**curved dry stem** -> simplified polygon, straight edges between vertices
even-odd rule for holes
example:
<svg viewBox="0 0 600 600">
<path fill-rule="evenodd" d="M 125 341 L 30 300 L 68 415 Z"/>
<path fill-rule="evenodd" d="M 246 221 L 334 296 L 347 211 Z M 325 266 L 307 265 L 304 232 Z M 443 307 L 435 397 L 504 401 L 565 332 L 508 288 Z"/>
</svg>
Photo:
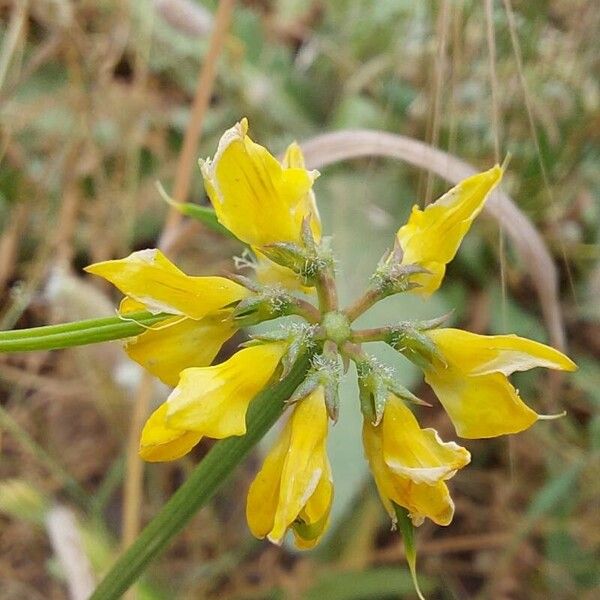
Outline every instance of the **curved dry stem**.
<svg viewBox="0 0 600 600">
<path fill-rule="evenodd" d="M 474 167 L 454 156 L 419 141 L 397 134 L 372 130 L 346 130 L 317 136 L 300 144 L 305 155 L 307 168 L 319 168 L 351 158 L 374 156 L 394 158 L 428 170 L 454 184 L 478 172 Z M 531 222 L 508 195 L 500 190 L 495 190 L 483 210 L 497 221 L 514 243 L 534 283 L 541 305 L 544 319 L 553 345 L 561 349 L 565 349 L 565 338 L 563 320 L 558 297 L 558 280 L 556 268 L 543 239 Z"/>
</svg>

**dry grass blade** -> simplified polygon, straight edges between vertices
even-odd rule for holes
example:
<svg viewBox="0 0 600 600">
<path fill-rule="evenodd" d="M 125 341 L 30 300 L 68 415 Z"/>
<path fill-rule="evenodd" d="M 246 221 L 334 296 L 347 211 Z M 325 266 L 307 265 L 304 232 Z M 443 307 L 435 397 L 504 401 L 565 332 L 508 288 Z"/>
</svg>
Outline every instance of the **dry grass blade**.
<svg viewBox="0 0 600 600">
<path fill-rule="evenodd" d="M 73 600 L 86 600 L 91 594 L 95 586 L 92 569 L 83 547 L 83 543 L 78 528 L 76 518 L 71 510 L 63 506 L 56 506 L 50 510 L 46 518 L 46 528 L 53 549 L 58 559 L 69 590 L 69 597 Z"/>
<path fill-rule="evenodd" d="M 438 45 L 435 62 L 434 77 L 432 95 L 433 97 L 431 111 L 431 135 L 428 139 L 433 147 L 438 147 L 441 124 L 441 103 L 444 79 L 444 75 L 447 71 L 447 41 L 450 24 L 450 4 L 448 0 L 444 0 L 442 3 L 437 25 L 437 31 Z M 424 201 L 425 206 L 429 204 L 432 200 L 434 184 L 433 177 L 433 172 L 429 170 L 427 177 Z"/>
<path fill-rule="evenodd" d="M 208 35 L 213 27 L 213 16 L 204 6 L 195 3 L 189 0 L 154 0 L 154 6 L 157 13 L 171 26 L 181 32 L 191 37 L 202 36 Z"/>
<path fill-rule="evenodd" d="M 302 143 L 308 168 L 319 168 L 348 159 L 371 156 L 390 157 L 429 170 L 453 184 L 478 172 L 471 165 L 454 156 L 412 138 L 387 132 L 368 130 L 347 130 L 318 136 Z M 552 343 L 559 348 L 565 348 L 564 326 L 558 296 L 558 284 L 557 271 L 543 239 L 530 221 L 507 194 L 498 189 L 486 205 L 485 212 L 496 220 L 512 240 L 519 252 L 536 288 L 545 321 Z"/>
<path fill-rule="evenodd" d="M 235 0 L 221 0 L 215 18 L 215 25 L 211 36 L 209 48 L 199 75 L 190 120 L 186 129 L 182 147 L 177 165 L 172 196 L 176 202 L 183 202 L 187 199 L 194 166 L 196 162 L 197 149 L 200 141 L 202 127 L 211 96 L 216 76 L 216 65 L 224 44 L 235 4 Z M 159 246 L 164 250 L 168 249 L 175 240 L 178 228 L 183 216 L 175 209 L 171 209 L 159 241 Z"/>
</svg>

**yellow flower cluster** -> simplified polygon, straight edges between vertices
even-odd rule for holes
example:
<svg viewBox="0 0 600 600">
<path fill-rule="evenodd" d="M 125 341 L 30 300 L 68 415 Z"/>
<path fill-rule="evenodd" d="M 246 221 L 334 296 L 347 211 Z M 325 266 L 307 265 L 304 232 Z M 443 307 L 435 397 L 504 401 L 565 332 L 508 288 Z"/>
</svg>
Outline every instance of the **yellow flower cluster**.
<svg viewBox="0 0 600 600">
<path fill-rule="evenodd" d="M 485 438 L 523 431 L 541 417 L 523 402 L 507 377 L 512 373 L 538 367 L 573 371 L 575 364 L 556 349 L 512 335 L 485 336 L 440 326 L 440 322 L 356 332 L 351 323 L 379 298 L 406 291 L 428 295 L 440 287 L 446 268 L 492 189 L 499 183 L 503 172 L 500 166 L 466 179 L 424 210 L 415 206 L 407 223 L 398 230 L 393 249 L 381 262 L 363 299 L 344 311 L 338 308 L 333 263 L 321 226 L 312 186 L 319 173 L 307 170 L 298 144 L 290 145 L 281 163 L 248 137 L 245 119 L 223 134 L 214 158 L 200 163 L 205 186 L 219 222 L 255 252 L 257 279 L 186 276 L 157 249 L 135 252 L 126 258 L 91 265 L 87 270 L 112 282 L 125 296 L 119 309 L 122 315 L 141 310 L 167 314 L 165 321 L 125 343 L 129 356 L 174 389 L 165 402 L 149 417 L 141 436 L 140 455 L 147 461 L 170 461 L 185 455 L 204 437 L 219 439 L 246 434 L 246 409 L 259 392 L 282 376 L 285 360 L 300 348 L 313 354 L 312 367 L 291 400 L 290 416 L 250 488 L 247 503 L 247 520 L 254 535 L 280 544 L 290 529 L 299 548 L 314 547 L 326 529 L 333 497 L 332 475 L 326 449 L 329 420 L 338 414 L 337 379 L 341 366 L 351 360 L 357 365 L 364 418 L 363 444 L 382 502 L 395 520 L 394 504 L 406 508 L 415 526 L 427 518 L 442 526 L 451 523 L 454 507 L 446 482 L 471 461 L 469 451 L 455 443 L 442 441 L 434 429 L 422 429 L 408 404 L 417 399 L 394 380 L 389 371 L 376 366 L 362 346 L 369 341 L 385 341 L 419 365 L 462 438 Z M 212 364 L 224 342 L 244 326 L 290 314 L 305 323 L 300 336 L 298 326 L 255 340 L 221 363 Z M 292 296 L 293 290 L 317 290 L 318 307 Z"/>
</svg>

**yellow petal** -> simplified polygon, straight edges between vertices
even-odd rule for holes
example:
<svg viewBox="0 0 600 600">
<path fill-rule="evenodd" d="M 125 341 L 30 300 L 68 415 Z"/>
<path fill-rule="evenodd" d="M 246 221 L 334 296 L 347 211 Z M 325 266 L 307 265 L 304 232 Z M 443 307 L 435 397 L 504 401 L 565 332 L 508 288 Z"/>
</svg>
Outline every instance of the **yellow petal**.
<svg viewBox="0 0 600 600">
<path fill-rule="evenodd" d="M 203 367 L 211 364 L 224 342 L 236 332 L 237 328 L 233 323 L 230 310 L 222 310 L 207 316 L 200 320 L 178 317 L 169 318 L 134 338 L 129 339 L 124 346 L 129 356 L 147 370 L 167 384 L 174 387 L 178 384 L 180 371 L 192 367 Z"/>
<path fill-rule="evenodd" d="M 312 187 L 299 204 L 300 220 L 310 215 L 310 222 L 312 233 L 316 241 L 320 241 L 322 232 L 321 222 L 314 192 Z M 305 160 L 300 146 L 295 141 L 287 147 L 283 162 L 283 168 L 292 168 L 305 169 Z"/>
<path fill-rule="evenodd" d="M 560 370 L 573 371 L 578 367 L 566 356 L 558 350 L 538 342 L 513 335 L 502 335 L 490 336 L 480 335 L 458 329 L 443 328 L 430 330 L 426 333 L 436 344 L 449 365 L 465 373 L 480 375 L 497 372 L 509 375 L 516 371 L 524 371 L 536 367 L 542 367 Z"/>
<path fill-rule="evenodd" d="M 194 432 L 179 430 L 168 427 L 165 422 L 167 405 L 163 403 L 158 409 L 154 411 L 147 421 L 142 432 L 139 451 L 140 456 L 145 460 L 151 462 L 157 462 L 174 460 L 188 453 L 201 439 L 202 435 Z"/>
<path fill-rule="evenodd" d="M 125 297 L 121 300 L 118 311 L 122 315 L 126 315 L 130 313 L 138 312 L 147 310 L 145 305 L 129 297 Z"/>
<path fill-rule="evenodd" d="M 255 270 L 255 274 L 258 281 L 262 284 L 268 286 L 272 286 L 276 285 L 281 286 L 290 291 L 299 291 L 309 294 L 313 292 L 314 288 L 303 286 L 300 277 L 290 269 L 280 265 L 272 261 L 265 256 L 257 249 L 253 248 L 256 257 Z"/>
<path fill-rule="evenodd" d="M 406 477 L 417 483 L 425 483 L 431 485 L 450 478 L 460 469 L 470 463 L 470 455 L 467 450 L 453 442 L 443 443 L 434 429 L 421 429 L 411 410 L 398 398 L 391 396 L 385 406 L 382 424 L 383 448 L 384 461 L 389 469 L 398 475 Z"/>
<path fill-rule="evenodd" d="M 310 549 L 315 547 L 319 542 L 327 528 L 333 499 L 333 486 L 331 474 L 331 469 L 327 459 L 325 463 L 325 468 L 317 487 L 296 520 L 292 525 L 292 529 L 296 547 L 300 549 Z"/>
<path fill-rule="evenodd" d="M 189 368 L 181 372 L 179 383 L 167 400 L 167 425 L 180 429 L 195 431 L 209 437 L 219 439 L 235 435 L 243 435 L 246 431 L 245 415 L 250 402 L 266 385 L 273 375 L 286 349 L 286 343 L 269 343 L 240 350 L 225 362 L 211 367 Z"/>
<path fill-rule="evenodd" d="M 404 253 L 402 264 L 418 264 L 429 270 L 432 274 L 421 274 L 415 275 L 410 279 L 420 284 L 422 288 L 415 288 L 415 293 L 430 294 L 438 289 L 445 273 L 446 266 L 455 256 L 462 240 L 468 231 L 475 217 L 480 213 L 489 194 L 502 178 L 502 170 L 498 165 L 489 170 L 465 179 L 435 202 L 422 210 L 418 206 L 414 206 L 407 224 L 400 228 L 397 234 L 397 238 Z"/>
<path fill-rule="evenodd" d="M 330 466 L 326 454 L 327 415 L 322 387 L 298 403 L 275 444 L 268 454 L 248 493 L 246 512 L 249 526 L 253 534 L 260 539 L 266 536 L 279 545 L 289 527 L 293 527 L 298 547 L 304 548 L 313 547 L 318 541 L 326 528 L 333 495 Z"/>
<path fill-rule="evenodd" d="M 168 260 L 159 250 L 149 249 L 133 253 L 125 259 L 106 261 L 88 266 L 85 270 L 108 280 L 127 296 L 142 304 L 152 313 L 164 312 L 177 315 L 185 315 L 195 319 L 200 319 L 206 315 L 243 298 L 249 293 L 245 288 L 230 280 L 222 277 L 194 277 L 186 275 Z"/>
<path fill-rule="evenodd" d="M 459 436 L 465 438 L 487 438 L 520 432 L 528 428 L 537 421 L 538 415 L 523 402 L 515 389 L 501 372 L 477 376 L 465 376 L 462 372 L 449 368 L 447 369 L 431 370 L 425 371 L 425 379 L 433 389 L 453 423 Z"/>
<path fill-rule="evenodd" d="M 296 519 L 315 491 L 326 469 L 325 464 L 327 460 L 325 443 L 328 427 L 328 419 L 323 390 L 320 386 L 314 392 L 297 404 L 287 425 L 290 429 L 289 447 L 282 470 L 278 505 L 275 515 L 273 528 L 267 537 L 276 544 L 281 542 L 287 530 Z"/>
<path fill-rule="evenodd" d="M 264 538 L 272 529 L 279 499 L 281 475 L 289 446 L 291 428 L 286 426 L 264 460 L 263 465 L 250 486 L 247 498 L 246 514 L 249 527 L 253 535 L 260 539 Z"/>
<path fill-rule="evenodd" d="M 363 426 L 363 442 L 366 455 L 373 474 L 379 495 L 391 518 L 395 520 L 395 515 L 391 502 L 404 507 L 409 511 L 409 516 L 415 525 L 420 525 L 425 517 L 440 525 L 447 525 L 451 522 L 454 512 L 454 506 L 446 484 L 442 481 L 432 485 L 421 483 L 416 483 L 410 479 L 394 473 L 386 464 L 383 457 L 382 426 L 375 427 L 365 419 Z"/>
<path fill-rule="evenodd" d="M 247 135 L 248 120 L 244 119 L 222 135 L 214 160 L 199 161 L 206 189 L 220 222 L 241 240 L 253 246 L 261 246 L 280 241 L 299 241 L 302 221 L 305 215 L 306 199 L 317 173 L 296 167 L 284 167 L 263 147 L 253 142 Z"/>
</svg>

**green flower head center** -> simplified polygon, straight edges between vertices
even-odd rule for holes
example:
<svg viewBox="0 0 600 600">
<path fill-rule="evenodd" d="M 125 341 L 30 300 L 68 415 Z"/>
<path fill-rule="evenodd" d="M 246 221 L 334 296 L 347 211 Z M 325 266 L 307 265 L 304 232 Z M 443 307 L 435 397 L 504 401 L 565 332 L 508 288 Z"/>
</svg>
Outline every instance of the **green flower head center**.
<svg viewBox="0 0 600 600">
<path fill-rule="evenodd" d="M 336 345 L 341 346 L 350 339 L 352 332 L 348 317 L 343 312 L 335 311 L 327 312 L 323 317 L 322 324 L 326 338 L 336 343 Z"/>
</svg>

